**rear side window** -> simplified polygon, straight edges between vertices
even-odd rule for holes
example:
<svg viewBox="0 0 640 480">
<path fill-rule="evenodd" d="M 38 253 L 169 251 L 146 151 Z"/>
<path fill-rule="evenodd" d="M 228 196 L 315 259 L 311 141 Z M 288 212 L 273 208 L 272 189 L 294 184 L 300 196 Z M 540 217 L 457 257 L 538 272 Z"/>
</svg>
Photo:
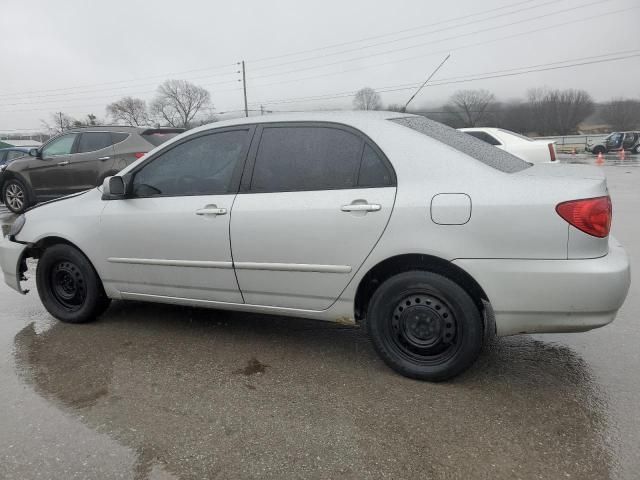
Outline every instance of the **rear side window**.
<svg viewBox="0 0 640 480">
<path fill-rule="evenodd" d="M 77 153 L 83 153 L 92 152 L 104 149 L 112 145 L 112 140 L 111 133 L 107 132 L 85 132 L 87 133 L 82 133 L 78 145 Z"/>
<path fill-rule="evenodd" d="M 501 142 L 491 135 L 485 132 L 481 131 L 467 131 L 463 132 L 487 143 L 494 146 L 499 145 L 501 145 Z"/>
<path fill-rule="evenodd" d="M 145 133 L 141 134 L 142 138 L 148 142 L 155 147 L 180 134 L 177 132 L 171 132 L 167 133 L 159 132 L 154 132 L 152 133 Z"/>
<path fill-rule="evenodd" d="M 138 197 L 204 195 L 225 194 L 231 192 L 233 175 L 238 163 L 243 157 L 247 144 L 248 130 L 238 130 L 200 136 L 186 141 L 170 149 L 142 167 L 140 171 L 135 175 L 133 183 L 134 195 Z"/>
<path fill-rule="evenodd" d="M 529 168 L 531 164 L 503 150 L 495 148 L 485 142 L 464 133 L 423 117 L 417 116 L 389 119 L 393 122 L 421 133 L 449 146 L 493 168 L 506 173 L 515 173 Z"/>
<path fill-rule="evenodd" d="M 371 146 L 367 144 L 365 144 L 363 152 L 361 165 L 359 174 L 358 183 L 358 187 L 384 187 L 393 185 L 393 177 L 388 167 Z"/>
<path fill-rule="evenodd" d="M 262 192 L 302 191 L 354 188 L 356 184 L 362 151 L 363 139 L 354 134 L 344 130 L 328 127 L 295 127 L 272 127 L 264 128 L 256 157 L 251 186 L 251 191 Z"/>
<path fill-rule="evenodd" d="M 112 134 L 111 132 L 112 139 L 112 143 L 115 144 L 119 143 L 123 141 L 129 137 L 129 134 L 125 133 L 123 133 L 113 132 Z"/>
</svg>

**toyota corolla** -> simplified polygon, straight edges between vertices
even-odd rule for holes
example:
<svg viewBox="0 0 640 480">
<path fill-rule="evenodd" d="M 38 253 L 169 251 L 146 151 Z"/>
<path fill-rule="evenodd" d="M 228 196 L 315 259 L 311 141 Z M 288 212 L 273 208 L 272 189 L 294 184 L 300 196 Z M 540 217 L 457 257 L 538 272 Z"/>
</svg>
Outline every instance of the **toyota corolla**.
<svg viewBox="0 0 640 480">
<path fill-rule="evenodd" d="M 531 164 L 466 134 L 418 116 L 385 112 L 295 114 L 224 121 L 191 130 L 155 149 L 98 188 L 37 206 L 18 218 L 0 245 L 0 262 L 6 283 L 23 294 L 28 257 L 38 259 L 35 275 L 39 296 L 49 313 L 63 322 L 80 323 L 99 318 L 112 299 L 144 301 L 291 316 L 363 325 L 382 359 L 393 369 L 409 377 L 437 381 L 453 377 L 468 368 L 478 356 L 486 336 L 547 332 L 579 332 L 610 324 L 625 299 L 631 281 L 627 253 L 610 234 L 612 207 L 605 179 L 599 170 L 579 165 Z"/>
</svg>

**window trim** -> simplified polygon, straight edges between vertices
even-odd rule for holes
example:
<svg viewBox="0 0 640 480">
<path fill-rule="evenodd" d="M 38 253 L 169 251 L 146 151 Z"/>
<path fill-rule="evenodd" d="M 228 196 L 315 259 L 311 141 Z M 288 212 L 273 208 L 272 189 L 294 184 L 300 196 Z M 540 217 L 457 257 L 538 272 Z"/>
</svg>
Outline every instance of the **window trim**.
<svg viewBox="0 0 640 480">
<path fill-rule="evenodd" d="M 361 131 L 348 125 L 335 122 L 315 121 L 290 121 L 286 122 L 268 122 L 257 124 L 256 129 L 243 173 L 238 194 L 247 194 L 284 193 L 300 192 L 346 190 L 377 188 L 396 188 L 397 184 L 397 177 L 394 169 L 388 158 L 375 142 L 368 136 Z M 353 186 L 347 187 L 338 187 L 318 189 L 319 188 L 312 188 L 289 190 L 279 190 L 257 191 L 251 189 L 257 155 L 263 132 L 265 128 L 295 128 L 306 127 L 328 128 L 345 131 L 349 133 L 353 134 L 361 140 L 360 155 L 356 176 L 356 182 Z M 367 143 L 378 156 L 389 172 L 391 181 L 389 186 L 359 186 L 358 184 L 363 157 L 364 147 Z"/>
<path fill-rule="evenodd" d="M 240 181 L 255 134 L 255 125 L 251 124 L 218 128 L 199 132 L 183 138 L 155 153 L 137 166 L 125 175 L 128 189 L 124 198 L 131 199 L 167 198 L 176 197 L 205 196 L 233 195 L 237 194 L 239 189 Z M 144 196 L 134 196 L 132 191 L 134 178 L 146 166 L 166 153 L 187 142 L 202 137 L 222 133 L 230 132 L 233 131 L 247 131 L 247 140 L 238 163 L 235 167 L 232 176 L 229 191 L 225 193 L 198 193 L 174 195 L 175 194 L 167 194 Z"/>
</svg>

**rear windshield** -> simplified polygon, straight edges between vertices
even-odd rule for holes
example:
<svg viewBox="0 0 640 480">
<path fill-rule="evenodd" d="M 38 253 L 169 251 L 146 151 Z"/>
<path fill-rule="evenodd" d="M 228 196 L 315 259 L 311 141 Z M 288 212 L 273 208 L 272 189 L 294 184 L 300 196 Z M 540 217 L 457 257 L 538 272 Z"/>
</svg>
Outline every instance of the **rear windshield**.
<svg viewBox="0 0 640 480">
<path fill-rule="evenodd" d="M 163 143 L 180 134 L 177 132 L 154 132 L 152 133 L 143 133 L 142 136 L 143 138 L 154 146 L 158 146 Z"/>
<path fill-rule="evenodd" d="M 407 127 L 428 136 L 457 150 L 493 168 L 506 173 L 513 173 L 521 171 L 532 166 L 529 163 L 502 150 L 472 136 L 423 117 L 416 117 L 418 116 L 389 119 L 395 123 Z"/>
</svg>

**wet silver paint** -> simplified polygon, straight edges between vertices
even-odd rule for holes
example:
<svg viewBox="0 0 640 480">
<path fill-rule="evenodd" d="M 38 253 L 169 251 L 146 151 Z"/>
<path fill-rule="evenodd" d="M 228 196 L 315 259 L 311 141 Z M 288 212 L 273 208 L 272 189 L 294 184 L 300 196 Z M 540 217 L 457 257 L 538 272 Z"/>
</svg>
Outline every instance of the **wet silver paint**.
<svg viewBox="0 0 640 480">
<path fill-rule="evenodd" d="M 357 328 L 292 319 L 118 301 L 97 323 L 78 326 L 59 324 L 44 311 L 34 290 L 25 298 L 0 285 L 0 478 L 132 478 L 136 479 L 257 478 L 526 478 L 635 479 L 640 468 L 640 417 L 638 413 L 640 350 L 640 292 L 633 282 L 630 294 L 617 320 L 610 326 L 584 334 L 523 336 L 500 339 L 488 346 L 475 367 L 451 383 L 431 384 L 409 380 L 393 373 L 379 361 L 365 335 Z M 605 167 L 614 204 L 614 232 L 630 253 L 634 270 L 640 267 L 640 227 L 636 221 L 640 205 L 640 155 L 622 164 L 614 156 Z M 594 157 L 570 156 L 565 160 L 588 163 Z M 12 219 L 0 210 L 0 219 Z"/>
</svg>

